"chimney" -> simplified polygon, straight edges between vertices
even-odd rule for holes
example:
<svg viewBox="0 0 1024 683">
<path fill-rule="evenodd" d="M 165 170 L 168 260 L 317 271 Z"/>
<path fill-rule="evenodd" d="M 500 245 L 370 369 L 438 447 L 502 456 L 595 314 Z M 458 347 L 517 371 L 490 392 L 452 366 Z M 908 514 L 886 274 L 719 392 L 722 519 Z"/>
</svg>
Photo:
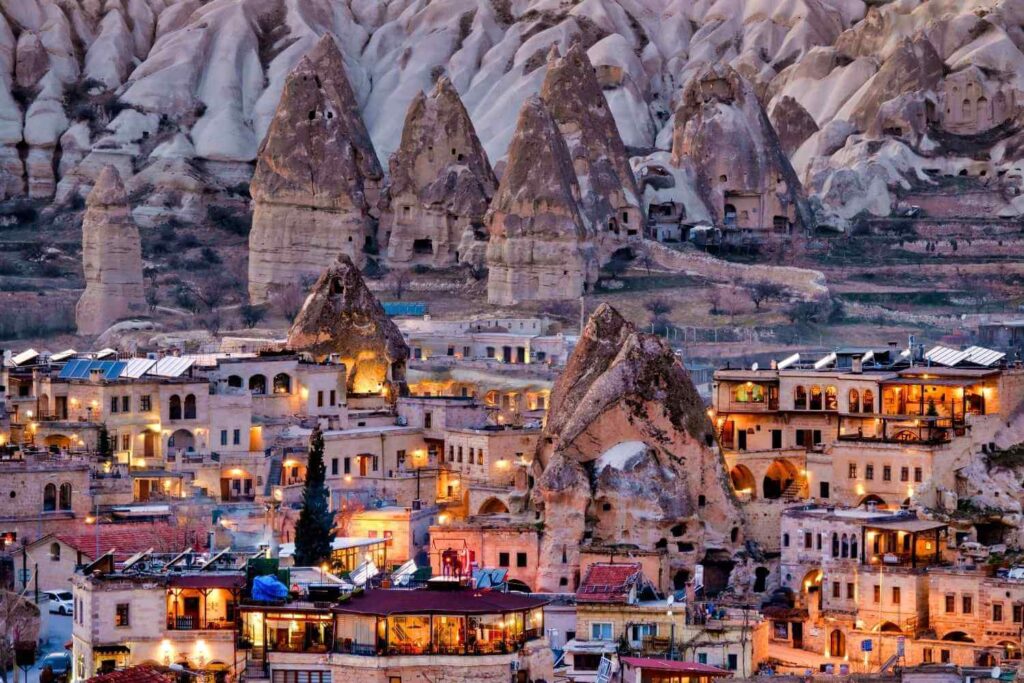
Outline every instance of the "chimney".
<svg viewBox="0 0 1024 683">
<path fill-rule="evenodd" d="M 103 370 L 99 368 L 91 368 L 89 374 L 89 379 L 91 383 L 97 384 L 101 382 L 103 377 Z"/>
<path fill-rule="evenodd" d="M 852 358 L 852 363 L 851 372 L 854 374 L 862 374 L 863 370 L 863 363 L 861 355 L 854 355 Z"/>
</svg>

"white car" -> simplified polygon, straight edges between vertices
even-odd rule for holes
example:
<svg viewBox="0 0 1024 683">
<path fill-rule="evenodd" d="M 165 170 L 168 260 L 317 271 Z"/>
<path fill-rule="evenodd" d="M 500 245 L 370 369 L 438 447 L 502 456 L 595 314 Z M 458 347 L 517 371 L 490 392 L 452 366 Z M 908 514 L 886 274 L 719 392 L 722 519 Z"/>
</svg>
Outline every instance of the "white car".
<svg viewBox="0 0 1024 683">
<path fill-rule="evenodd" d="M 68 615 L 72 615 L 74 610 L 72 592 L 65 590 L 53 590 L 43 592 L 41 595 L 49 601 L 49 610 L 51 614 Z"/>
</svg>

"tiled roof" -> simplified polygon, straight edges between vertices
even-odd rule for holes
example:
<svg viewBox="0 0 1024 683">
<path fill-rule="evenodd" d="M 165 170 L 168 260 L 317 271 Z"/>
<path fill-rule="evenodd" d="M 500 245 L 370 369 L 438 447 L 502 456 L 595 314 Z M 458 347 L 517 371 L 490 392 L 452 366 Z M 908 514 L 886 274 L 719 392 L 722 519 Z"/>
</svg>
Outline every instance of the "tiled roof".
<svg viewBox="0 0 1024 683">
<path fill-rule="evenodd" d="M 152 548 L 157 552 L 179 552 L 189 547 L 198 551 L 206 549 L 206 533 L 204 529 L 193 527 L 183 527 L 162 523 L 130 524 L 115 524 L 85 525 L 55 532 L 54 537 L 93 560 L 97 546 L 97 528 L 99 538 L 98 547 L 101 554 L 116 548 L 115 559 L 123 560 L 135 554 Z"/>
<path fill-rule="evenodd" d="M 577 602 L 596 603 L 623 603 L 627 600 L 631 588 L 639 584 L 642 577 L 642 566 L 638 563 L 596 563 L 589 566 L 576 594 Z"/>
<path fill-rule="evenodd" d="M 174 679 L 170 674 L 159 671 L 149 666 L 140 665 L 95 676 L 87 679 L 86 683 L 168 683 Z"/>
</svg>

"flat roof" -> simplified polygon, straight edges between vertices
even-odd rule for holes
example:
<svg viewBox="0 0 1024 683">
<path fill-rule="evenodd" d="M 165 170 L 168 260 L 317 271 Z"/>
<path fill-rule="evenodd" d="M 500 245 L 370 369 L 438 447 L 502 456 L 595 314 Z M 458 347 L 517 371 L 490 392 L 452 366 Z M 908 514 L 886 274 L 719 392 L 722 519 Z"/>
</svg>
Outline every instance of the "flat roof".
<svg viewBox="0 0 1024 683">
<path fill-rule="evenodd" d="M 342 613 L 382 616 L 409 614 L 488 614 L 523 611 L 541 607 L 548 603 L 548 599 L 517 593 L 506 593 L 488 590 L 408 590 L 374 589 L 352 598 L 333 609 Z"/>
<path fill-rule="evenodd" d="M 623 663 L 632 667 L 650 670 L 663 671 L 684 674 L 720 677 L 731 676 L 732 672 L 705 664 L 690 662 L 661 659 L 633 657 L 620 657 Z"/>
</svg>

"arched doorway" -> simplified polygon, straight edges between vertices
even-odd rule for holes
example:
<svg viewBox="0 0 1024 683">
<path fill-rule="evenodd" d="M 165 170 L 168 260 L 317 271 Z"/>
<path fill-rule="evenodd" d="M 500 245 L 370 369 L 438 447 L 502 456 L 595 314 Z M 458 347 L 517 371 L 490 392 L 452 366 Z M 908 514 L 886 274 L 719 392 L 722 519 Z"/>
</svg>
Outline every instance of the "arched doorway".
<svg viewBox="0 0 1024 683">
<path fill-rule="evenodd" d="M 830 633 L 829 640 L 829 656 L 839 658 L 844 658 L 846 655 L 846 640 L 845 635 L 840 629 L 835 629 Z"/>
<path fill-rule="evenodd" d="M 195 439 L 192 433 L 186 429 L 178 429 L 172 433 L 168 439 L 168 451 L 173 452 L 183 452 L 194 451 L 195 447 Z"/>
<path fill-rule="evenodd" d="M 751 498 L 756 497 L 756 481 L 750 469 L 744 465 L 738 464 L 733 467 L 730 471 L 730 475 L 733 486 L 736 493 L 745 494 L 749 493 Z"/>
<path fill-rule="evenodd" d="M 762 484 L 763 497 L 767 499 L 776 499 L 781 498 L 788 488 L 797 480 L 798 470 L 791 462 L 781 459 L 775 459 L 767 470 Z"/>
<path fill-rule="evenodd" d="M 673 578 L 673 588 L 676 590 L 682 590 L 686 588 L 686 586 L 690 579 L 690 572 L 685 569 L 680 569 L 675 574 Z"/>
<path fill-rule="evenodd" d="M 755 570 L 755 578 L 753 586 L 753 591 L 758 593 L 763 592 L 767 589 L 767 581 L 770 571 L 765 567 L 757 567 Z"/>
<path fill-rule="evenodd" d="M 986 651 L 978 652 L 977 659 L 977 665 L 984 667 L 994 667 L 997 663 L 996 657 L 990 652 Z"/>
<path fill-rule="evenodd" d="M 61 434 L 54 434 L 46 437 L 44 440 L 44 444 L 49 450 L 60 449 L 71 449 L 71 441 L 69 437 Z"/>
<path fill-rule="evenodd" d="M 480 507 L 479 514 L 483 515 L 498 514 L 507 514 L 509 510 L 506 504 L 499 499 L 493 497 L 486 500 Z"/>
<path fill-rule="evenodd" d="M 942 641 L 968 643 L 972 643 L 975 641 L 964 632 L 960 631 L 954 631 L 946 634 L 942 639 Z"/>
<path fill-rule="evenodd" d="M 801 584 L 801 592 L 803 593 L 806 604 L 809 604 L 812 600 L 817 602 L 818 609 L 821 609 L 822 601 L 822 593 L 821 588 L 823 580 L 823 571 L 820 569 L 812 569 L 805 574 Z"/>
<path fill-rule="evenodd" d="M 885 633 L 894 633 L 898 634 L 902 633 L 902 629 L 896 624 L 890 621 L 886 621 L 879 624 L 874 630 L 878 632 Z"/>
</svg>

